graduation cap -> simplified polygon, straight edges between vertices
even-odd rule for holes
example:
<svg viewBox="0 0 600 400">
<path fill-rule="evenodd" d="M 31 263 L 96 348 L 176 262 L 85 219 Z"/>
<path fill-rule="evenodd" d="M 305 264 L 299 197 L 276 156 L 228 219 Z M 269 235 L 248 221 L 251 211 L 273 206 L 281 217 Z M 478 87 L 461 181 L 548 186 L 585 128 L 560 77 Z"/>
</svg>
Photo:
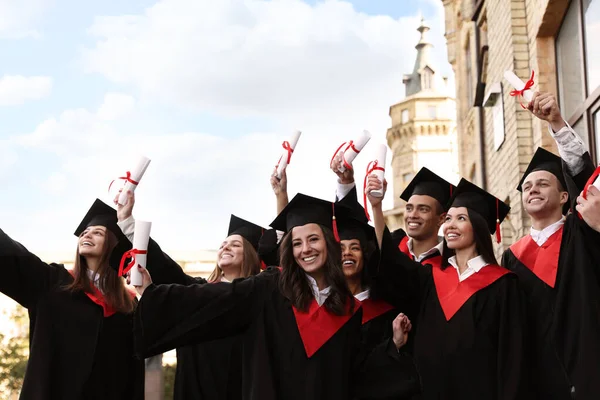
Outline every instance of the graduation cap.
<svg viewBox="0 0 600 400">
<path fill-rule="evenodd" d="M 459 183 L 452 197 L 448 203 L 448 209 L 451 207 L 464 207 L 481 215 L 487 223 L 490 234 L 495 234 L 499 244 L 501 240 L 500 229 L 500 224 L 508 214 L 510 207 L 502 201 L 489 193 L 463 178 Z"/>
<path fill-rule="evenodd" d="M 259 241 L 265 229 L 260 226 L 245 220 L 236 216 L 232 214 L 230 218 L 229 228 L 228 232 L 228 236 L 236 234 L 241 236 L 249 242 L 254 248 L 256 250 L 258 249 Z"/>
<path fill-rule="evenodd" d="M 522 187 L 526 179 L 532 172 L 539 171 L 546 171 L 554 175 L 558 180 L 565 191 L 567 187 L 562 168 L 562 159 L 554 154 L 539 146 L 522 177 L 518 185 L 517 190 L 522 192 Z M 567 201 L 563 207 L 563 214 L 567 213 L 569 209 L 569 202 Z"/>
<path fill-rule="evenodd" d="M 375 231 L 373 227 L 367 223 L 364 217 L 364 213 L 356 215 L 355 210 L 344 206 L 338 206 L 336 209 L 336 219 L 340 240 L 347 240 L 358 239 L 363 246 L 367 244 L 367 242 L 374 240 L 375 236 Z"/>
<path fill-rule="evenodd" d="M 277 230 L 288 232 L 297 226 L 302 226 L 310 223 L 314 223 L 331 228 L 338 243 L 339 239 L 335 214 L 336 207 L 334 203 L 299 193 L 298 193 L 279 214 L 270 226 Z"/>
<path fill-rule="evenodd" d="M 117 223 L 117 211 L 97 198 L 86 214 L 74 233 L 78 238 L 89 226 L 103 226 L 115 235 L 118 241 L 109 258 L 109 265 L 118 272 L 122 255 L 132 248 L 132 244 L 123 233 Z"/>
<path fill-rule="evenodd" d="M 416 195 L 425 195 L 435 198 L 444 208 L 453 193 L 456 187 L 434 173 L 424 166 L 411 181 L 402 193 L 400 198 L 408 202 L 411 196 Z"/>
</svg>

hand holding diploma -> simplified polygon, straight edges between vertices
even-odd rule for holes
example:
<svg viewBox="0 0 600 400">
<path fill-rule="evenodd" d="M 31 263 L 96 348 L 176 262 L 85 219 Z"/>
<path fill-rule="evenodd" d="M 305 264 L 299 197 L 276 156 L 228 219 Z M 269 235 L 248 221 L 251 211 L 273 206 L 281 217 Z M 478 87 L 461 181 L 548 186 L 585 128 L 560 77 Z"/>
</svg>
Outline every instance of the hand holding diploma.
<svg viewBox="0 0 600 400">
<path fill-rule="evenodd" d="M 513 71 L 507 70 L 504 74 L 505 79 L 508 81 L 515 90 L 511 91 L 510 94 L 512 96 L 518 96 L 523 98 L 528 103 L 532 101 L 533 95 L 531 88 L 534 84 L 534 71 L 532 71 L 531 77 L 526 83 L 521 80 Z M 521 107 L 525 108 L 521 102 Z"/>
<path fill-rule="evenodd" d="M 374 160 L 370 162 L 367 166 L 363 187 L 364 192 L 363 203 L 367 219 L 370 220 L 369 214 L 367 210 L 367 197 L 368 195 L 375 198 L 383 198 L 384 194 L 383 186 L 380 188 L 376 189 L 367 186 L 367 181 L 370 175 L 374 175 L 380 183 L 384 181 L 387 146 L 384 144 L 377 144 L 375 148 L 375 155 Z"/>
<path fill-rule="evenodd" d="M 145 172 L 151 161 L 148 157 L 141 156 L 138 160 L 133 170 L 127 171 L 125 176 L 117 178 L 123 180 L 124 180 L 124 185 L 120 193 L 119 198 L 117 202 L 118 204 L 125 205 L 127 201 L 127 192 L 129 191 L 134 192 L 136 188 L 139 184 Z M 110 191 L 110 185 L 109 188 Z"/>
<path fill-rule="evenodd" d="M 283 151 L 277 164 L 276 169 L 277 167 L 276 177 L 281 180 L 283 170 L 287 167 L 291 160 L 291 156 L 295 149 L 300 136 L 301 136 L 301 131 L 295 131 L 289 141 L 285 141 L 282 143 Z"/>
<path fill-rule="evenodd" d="M 341 152 L 341 164 L 339 168 L 339 172 L 343 173 L 347 169 L 352 169 L 352 163 L 357 156 L 362 150 L 371 138 L 371 135 L 368 131 L 364 130 L 359 137 L 354 140 L 348 141 L 350 142 L 345 142 L 337 149 L 332 158 L 332 163 Z"/>
<path fill-rule="evenodd" d="M 133 286 L 141 286 L 143 282 L 137 266 L 146 267 L 147 257 L 147 251 L 151 227 L 151 222 L 136 220 L 133 241 L 133 248 L 123 254 L 119 269 L 119 276 L 122 276 L 131 270 L 130 281 Z M 125 262 L 128 258 L 132 259 L 126 267 Z"/>
<path fill-rule="evenodd" d="M 593 229 L 600 232 L 600 189 L 597 187 L 600 186 L 600 179 L 596 176 L 593 184 L 586 188 L 577 199 L 577 204 L 576 209 L 582 219 Z"/>
</svg>

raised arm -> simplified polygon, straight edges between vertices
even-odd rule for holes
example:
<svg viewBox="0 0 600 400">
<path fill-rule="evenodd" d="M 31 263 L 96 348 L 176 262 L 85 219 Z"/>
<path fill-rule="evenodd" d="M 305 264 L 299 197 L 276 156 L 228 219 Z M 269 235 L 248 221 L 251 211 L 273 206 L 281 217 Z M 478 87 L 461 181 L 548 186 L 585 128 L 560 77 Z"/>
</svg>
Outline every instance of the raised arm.
<svg viewBox="0 0 600 400">
<path fill-rule="evenodd" d="M 57 278 L 59 266 L 54 264 L 50 265 L 43 262 L 36 256 L 28 251 L 24 246 L 10 238 L 5 232 L 0 229 L 0 291 L 14 300 L 23 306 L 29 308 L 35 304 L 40 294 L 46 291 Z"/>
<path fill-rule="evenodd" d="M 287 175 L 286 168 L 283 168 L 282 173 L 281 180 L 277 176 L 277 168 L 275 168 L 271 176 L 270 181 L 273 190 L 277 200 L 277 216 L 286 207 L 289 202 L 287 190 Z"/>
<path fill-rule="evenodd" d="M 165 352 L 171 349 L 202 342 L 231 336 L 244 332 L 261 311 L 266 300 L 276 289 L 276 280 L 280 271 L 271 269 L 256 276 L 244 279 L 238 279 L 230 283 L 198 284 L 185 286 L 179 285 L 147 285 L 148 273 L 142 269 L 145 288 L 138 289 L 142 296 L 137 308 L 134 321 L 135 353 L 140 357 L 147 357 Z"/>
<path fill-rule="evenodd" d="M 150 238 L 148 244 L 147 263 L 147 267 L 151 274 L 153 281 L 157 284 L 162 284 L 173 283 L 185 285 L 199 283 L 206 283 L 206 280 L 190 276 L 185 273 L 179 264 L 178 264 L 161 249 L 157 242 Z M 135 195 L 130 190 L 127 194 L 127 202 L 124 206 L 117 203 L 117 196 L 114 201 L 117 206 L 117 211 L 118 225 L 126 237 L 133 243 L 134 232 L 135 228 L 135 220 L 132 214 L 135 203 Z"/>
</svg>

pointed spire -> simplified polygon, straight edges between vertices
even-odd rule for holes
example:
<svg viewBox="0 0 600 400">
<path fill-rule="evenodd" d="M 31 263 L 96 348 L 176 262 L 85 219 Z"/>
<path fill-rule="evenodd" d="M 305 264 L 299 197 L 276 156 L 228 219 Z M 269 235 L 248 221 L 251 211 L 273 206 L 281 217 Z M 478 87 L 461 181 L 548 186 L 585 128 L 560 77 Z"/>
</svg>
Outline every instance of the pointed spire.
<svg viewBox="0 0 600 400">
<path fill-rule="evenodd" d="M 405 95 L 409 96 L 424 90 L 434 90 L 439 89 L 435 81 L 436 79 L 437 66 L 433 64 L 430 53 L 430 49 L 434 46 L 428 40 L 426 35 L 430 28 L 427 24 L 422 14 L 420 12 L 420 24 L 417 30 L 420 34 L 420 39 L 415 47 L 417 50 L 417 55 L 412 73 L 404 76 L 403 82 L 406 86 Z"/>
<path fill-rule="evenodd" d="M 420 33 L 421 34 L 420 39 L 417 45 L 415 46 L 418 51 L 419 49 L 423 47 L 431 44 L 427 41 L 426 37 L 426 33 L 430 30 L 430 26 L 426 25 L 424 17 L 421 14 L 421 24 L 417 29 Z"/>
</svg>

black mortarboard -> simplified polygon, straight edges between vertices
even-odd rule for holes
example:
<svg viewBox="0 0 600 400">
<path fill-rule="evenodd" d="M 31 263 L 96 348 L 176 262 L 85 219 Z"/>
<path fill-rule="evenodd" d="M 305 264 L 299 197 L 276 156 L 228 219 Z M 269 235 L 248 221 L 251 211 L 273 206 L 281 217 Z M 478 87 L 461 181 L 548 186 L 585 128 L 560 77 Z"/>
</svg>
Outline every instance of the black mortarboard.
<svg viewBox="0 0 600 400">
<path fill-rule="evenodd" d="M 566 191 L 567 185 L 564 178 L 562 167 L 562 162 L 561 158 L 539 146 L 522 177 L 518 185 L 517 190 L 522 192 L 522 186 L 525 180 L 530 173 L 541 170 L 549 172 L 556 176 L 556 177 Z"/>
<path fill-rule="evenodd" d="M 534 155 L 522 177 L 518 185 L 517 190 L 521 192 L 523 184 L 528 175 L 536 171 L 546 171 L 554 175 L 558 180 L 562 186 L 563 190 L 567 191 L 567 187 L 562 168 L 562 159 L 554 154 L 539 146 Z M 563 207 L 563 214 L 567 213 L 570 206 L 568 200 Z"/>
<path fill-rule="evenodd" d="M 259 241 L 265 229 L 260 226 L 240 218 L 232 214 L 230 220 L 228 235 L 229 236 L 236 234 L 241 236 L 245 239 L 257 250 L 258 248 Z"/>
<path fill-rule="evenodd" d="M 117 211 L 97 198 L 79 225 L 74 233 L 78 238 L 88 226 L 103 226 L 117 237 L 118 242 L 109 259 L 109 265 L 118 272 L 122 255 L 132 248 L 132 244 L 123 233 L 117 223 Z"/>
<path fill-rule="evenodd" d="M 355 216 L 355 210 L 342 206 L 336 206 L 336 220 L 340 239 L 345 240 L 358 239 L 364 247 L 368 241 L 374 240 L 375 236 L 375 232 L 372 226 L 365 222 L 364 211 Z"/>
<path fill-rule="evenodd" d="M 411 181 L 402 193 L 400 198 L 408 202 L 412 195 L 426 195 L 435 198 L 444 208 L 450 198 L 451 198 L 456 187 L 434 173 L 424 166 Z"/>
<path fill-rule="evenodd" d="M 298 193 L 280 213 L 270 225 L 272 228 L 285 232 L 289 232 L 293 228 L 297 226 L 302 226 L 311 223 L 315 223 L 332 229 L 336 238 L 339 239 L 337 232 L 337 226 L 334 213 L 334 203 L 299 193 Z"/>
<path fill-rule="evenodd" d="M 483 217 L 487 224 L 490 234 L 496 233 L 496 237 L 500 242 L 500 236 L 499 225 L 508 214 L 510 207 L 502 201 L 489 193 L 463 178 L 455 189 L 454 194 L 448 203 L 447 210 L 451 207 L 465 207 L 470 210 L 476 212 Z"/>
</svg>

